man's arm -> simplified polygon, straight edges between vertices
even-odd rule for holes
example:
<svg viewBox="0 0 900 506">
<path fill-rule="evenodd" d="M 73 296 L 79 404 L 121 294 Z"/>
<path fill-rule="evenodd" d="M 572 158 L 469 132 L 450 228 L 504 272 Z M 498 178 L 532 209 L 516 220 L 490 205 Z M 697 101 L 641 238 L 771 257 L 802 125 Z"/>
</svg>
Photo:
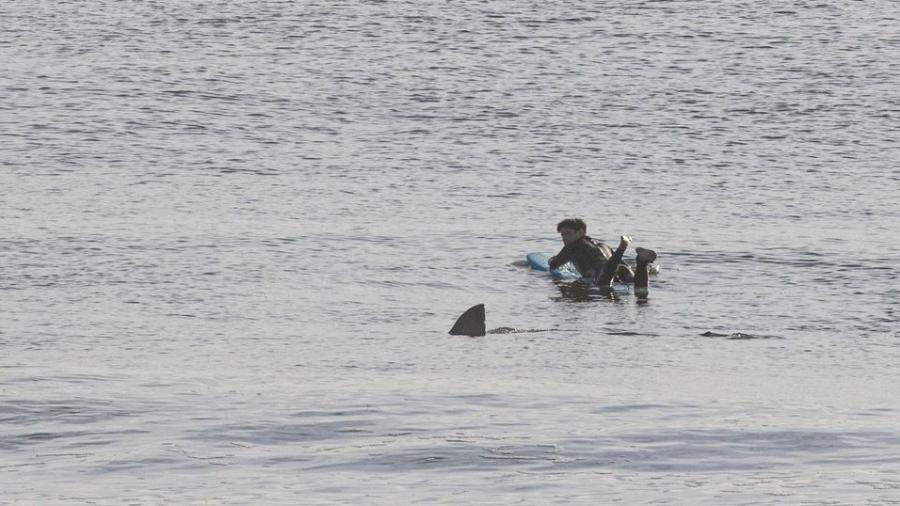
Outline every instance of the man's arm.
<svg viewBox="0 0 900 506">
<path fill-rule="evenodd" d="M 565 245 L 556 256 L 551 257 L 548 261 L 549 266 L 551 270 L 556 269 L 563 265 L 571 260 L 571 252 L 572 248 L 568 245 Z"/>
<path fill-rule="evenodd" d="M 611 257 L 604 266 L 601 272 L 596 275 L 595 280 L 596 284 L 601 288 L 610 286 L 613 280 L 624 253 L 632 241 L 630 236 L 623 235 L 620 239 L 620 244 Z"/>
</svg>

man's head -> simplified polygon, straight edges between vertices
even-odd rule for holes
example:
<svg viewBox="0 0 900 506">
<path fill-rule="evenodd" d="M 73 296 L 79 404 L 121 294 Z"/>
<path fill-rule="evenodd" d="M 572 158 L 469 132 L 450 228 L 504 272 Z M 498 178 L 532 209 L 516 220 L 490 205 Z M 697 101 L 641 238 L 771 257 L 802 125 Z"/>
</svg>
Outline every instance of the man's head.
<svg viewBox="0 0 900 506">
<path fill-rule="evenodd" d="M 563 220 L 557 224 L 557 230 L 560 234 L 564 243 L 568 245 L 577 241 L 586 235 L 586 224 L 583 220 L 576 218 L 569 218 Z"/>
</svg>

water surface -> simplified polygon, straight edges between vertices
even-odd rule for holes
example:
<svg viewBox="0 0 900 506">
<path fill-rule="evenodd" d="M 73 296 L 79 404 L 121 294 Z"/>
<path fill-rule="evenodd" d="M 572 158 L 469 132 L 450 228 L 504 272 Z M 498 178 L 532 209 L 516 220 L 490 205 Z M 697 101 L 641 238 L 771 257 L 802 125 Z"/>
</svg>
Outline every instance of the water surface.
<svg viewBox="0 0 900 506">
<path fill-rule="evenodd" d="M 92 0 L 78 3 L 12 2 L 0 6 L 0 54 L 7 70 L 0 77 L 0 348 L 0 503 L 23 504 L 645 504 L 890 504 L 900 487 L 898 320 L 900 47 L 896 2 L 474 2 L 118 2 Z M 616 300 L 574 298 L 566 286 L 514 265 L 529 251 L 553 253 L 560 247 L 554 223 L 571 215 L 587 219 L 590 235 L 614 243 L 623 232 L 661 253 L 649 303 L 638 305 L 626 289 Z M 554 330 L 462 339 L 445 334 L 458 314 L 475 303 L 486 303 L 488 325 Z"/>
</svg>

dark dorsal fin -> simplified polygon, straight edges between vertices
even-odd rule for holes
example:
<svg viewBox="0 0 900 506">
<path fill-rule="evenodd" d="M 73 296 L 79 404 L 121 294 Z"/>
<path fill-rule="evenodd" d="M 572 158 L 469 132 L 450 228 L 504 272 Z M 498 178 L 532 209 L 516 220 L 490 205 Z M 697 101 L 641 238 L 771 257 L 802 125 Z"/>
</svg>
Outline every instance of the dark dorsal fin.
<svg viewBox="0 0 900 506">
<path fill-rule="evenodd" d="M 468 309 L 459 317 L 449 333 L 453 335 L 483 336 L 486 334 L 485 319 L 485 309 L 484 304 L 478 304 Z"/>
</svg>

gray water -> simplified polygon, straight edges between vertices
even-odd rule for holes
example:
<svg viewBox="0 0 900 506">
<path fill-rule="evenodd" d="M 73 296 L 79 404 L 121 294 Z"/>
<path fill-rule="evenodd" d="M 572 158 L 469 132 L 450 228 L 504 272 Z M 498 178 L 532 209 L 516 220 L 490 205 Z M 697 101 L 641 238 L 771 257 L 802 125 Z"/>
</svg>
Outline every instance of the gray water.
<svg viewBox="0 0 900 506">
<path fill-rule="evenodd" d="M 681 1 L 235 2 L 85 0 L 77 2 L 7 1 L 0 4 L 0 408 L 0 504 L 895 504 L 900 503 L 900 337 L 897 299 L 900 294 L 900 4 L 894 1 Z M 561 246 L 554 223 L 571 215 L 585 218 L 592 236 L 614 243 L 623 232 L 660 254 L 648 304 L 638 304 L 625 286 L 614 299 L 574 296 L 570 286 L 516 265 L 530 251 L 553 253 Z M 548 331 L 469 338 L 446 335 L 457 315 L 476 302 L 487 306 L 487 324 Z"/>
</svg>

